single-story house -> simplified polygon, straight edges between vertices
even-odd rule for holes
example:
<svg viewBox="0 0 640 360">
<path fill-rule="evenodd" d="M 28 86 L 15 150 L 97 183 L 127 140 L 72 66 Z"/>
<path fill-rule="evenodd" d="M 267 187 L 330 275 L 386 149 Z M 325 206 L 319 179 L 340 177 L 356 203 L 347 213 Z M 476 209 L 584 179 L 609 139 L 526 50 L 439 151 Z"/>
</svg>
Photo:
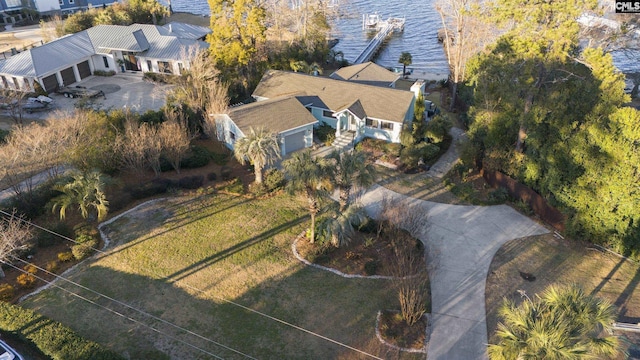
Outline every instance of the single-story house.
<svg viewBox="0 0 640 360">
<path fill-rule="evenodd" d="M 258 102 L 284 96 L 294 96 L 315 118 L 318 122 L 328 124 L 336 129 L 336 138 L 340 137 L 344 132 L 349 132 L 356 142 L 366 137 L 381 139 L 391 142 L 400 142 L 400 133 L 404 124 L 412 121 L 414 113 L 415 93 L 410 91 L 398 90 L 390 88 L 367 85 L 358 83 L 283 71 L 270 70 L 265 74 L 254 92 L 253 96 Z"/>
<path fill-rule="evenodd" d="M 344 80 L 369 85 L 395 88 L 396 81 L 402 77 L 398 74 L 390 71 L 383 67 L 372 62 L 368 62 L 364 63 L 343 67 L 332 73 L 329 77 L 338 80 Z"/>
<path fill-rule="evenodd" d="M 257 129 L 261 127 L 277 134 L 280 147 L 281 155 L 284 156 L 292 152 L 312 146 L 313 137 L 313 126 L 318 122 L 301 103 L 294 97 L 280 97 L 231 108 L 226 114 L 214 114 L 218 139 L 223 141 L 232 151 L 236 140 L 246 136 L 252 128 Z"/>
<path fill-rule="evenodd" d="M 22 91 L 32 91 L 37 81 L 46 92 L 54 92 L 58 87 L 71 85 L 93 74 L 96 70 L 105 71 L 127 71 L 156 72 L 178 74 L 189 65 L 184 57 L 190 48 L 206 49 L 208 45 L 203 39 L 210 32 L 209 28 L 178 23 L 170 23 L 163 26 L 142 24 L 133 24 L 129 26 L 109 25 L 99 25 L 86 30 L 57 39 L 41 46 L 30 49 L 4 60 L 0 60 L 0 88 Z"/>
</svg>

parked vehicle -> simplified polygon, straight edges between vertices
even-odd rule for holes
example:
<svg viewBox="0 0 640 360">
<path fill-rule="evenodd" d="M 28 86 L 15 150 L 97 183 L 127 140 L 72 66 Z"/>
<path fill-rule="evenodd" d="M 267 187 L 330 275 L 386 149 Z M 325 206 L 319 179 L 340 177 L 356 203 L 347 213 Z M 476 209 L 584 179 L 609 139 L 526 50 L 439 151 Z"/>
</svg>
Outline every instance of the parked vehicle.
<svg viewBox="0 0 640 360">
<path fill-rule="evenodd" d="M 3 341 L 0 340 L 0 360 L 24 360 L 24 358 L 15 350 Z"/>
<path fill-rule="evenodd" d="M 77 98 L 81 97 L 90 98 L 102 96 L 106 99 L 104 92 L 100 90 L 96 90 L 88 89 L 82 86 L 77 86 L 73 87 L 64 87 L 58 88 L 56 92 L 62 94 L 68 98 Z"/>
<path fill-rule="evenodd" d="M 46 96 L 41 95 L 36 98 L 31 97 L 27 99 L 26 103 L 22 105 L 22 109 L 29 113 L 33 113 L 33 112 L 49 110 L 53 108 L 53 100 Z"/>
</svg>

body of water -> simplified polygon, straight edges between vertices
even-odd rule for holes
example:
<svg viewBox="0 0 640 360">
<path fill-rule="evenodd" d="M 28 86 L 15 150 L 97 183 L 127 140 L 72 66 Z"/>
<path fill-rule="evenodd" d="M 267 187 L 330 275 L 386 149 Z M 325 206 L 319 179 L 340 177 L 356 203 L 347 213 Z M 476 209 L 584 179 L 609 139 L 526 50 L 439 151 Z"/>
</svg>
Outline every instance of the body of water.
<svg viewBox="0 0 640 360">
<path fill-rule="evenodd" d="M 372 14 L 377 12 L 383 20 L 389 17 L 397 17 L 406 19 L 404 32 L 393 34 L 382 48 L 374 61 L 379 64 L 386 67 L 398 67 L 403 66 L 397 62 L 402 51 L 411 52 L 413 63 L 410 67 L 414 70 L 414 76 L 421 77 L 447 78 L 448 72 L 448 67 L 442 46 L 437 40 L 437 33 L 441 22 L 438 14 L 433 8 L 433 0 L 422 1 L 406 0 L 383 1 L 379 0 L 344 0 L 337 10 L 341 14 L 332 24 L 332 30 L 331 37 L 340 39 L 334 50 L 343 52 L 345 59 L 352 62 L 366 46 L 373 34 L 362 29 L 362 14 Z M 210 11 L 206 0 L 171 0 L 172 11 L 185 12 L 202 15 L 209 15 Z M 166 5 L 168 0 L 160 0 Z"/>
</svg>

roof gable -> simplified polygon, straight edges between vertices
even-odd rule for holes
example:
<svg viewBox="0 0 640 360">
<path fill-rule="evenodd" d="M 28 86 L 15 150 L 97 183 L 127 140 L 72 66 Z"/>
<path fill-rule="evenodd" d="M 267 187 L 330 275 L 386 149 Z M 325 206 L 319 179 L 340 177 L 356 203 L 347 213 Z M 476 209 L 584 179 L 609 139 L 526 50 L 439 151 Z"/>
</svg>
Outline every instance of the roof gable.
<svg viewBox="0 0 640 360">
<path fill-rule="evenodd" d="M 317 96 L 322 103 L 326 104 L 327 108 L 334 111 L 348 108 L 358 100 L 363 112 L 369 117 L 402 123 L 405 119 L 414 99 L 414 93 L 389 88 L 366 85 L 350 82 L 289 72 L 270 70 L 262 78 L 253 95 L 257 97 L 274 98 L 279 96 L 304 95 L 306 99 L 311 99 L 311 96 Z"/>
<path fill-rule="evenodd" d="M 399 75 L 392 72 L 383 67 L 372 62 L 367 62 L 362 64 L 358 64 L 341 68 L 332 73 L 330 77 L 334 79 L 351 81 L 376 86 L 389 86 L 395 82 L 399 77 Z"/>
<path fill-rule="evenodd" d="M 246 134 L 250 128 L 257 128 L 262 127 L 270 131 L 277 133 L 317 122 L 316 118 L 294 97 L 282 97 L 279 98 L 256 102 L 249 104 L 233 108 L 227 114 L 241 131 Z"/>
</svg>

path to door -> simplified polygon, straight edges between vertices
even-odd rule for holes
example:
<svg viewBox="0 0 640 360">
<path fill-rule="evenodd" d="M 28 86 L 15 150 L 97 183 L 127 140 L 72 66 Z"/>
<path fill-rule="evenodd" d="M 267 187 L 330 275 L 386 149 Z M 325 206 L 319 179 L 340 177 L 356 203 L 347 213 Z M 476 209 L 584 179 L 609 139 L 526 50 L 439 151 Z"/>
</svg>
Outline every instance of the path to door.
<svg viewBox="0 0 640 360">
<path fill-rule="evenodd" d="M 506 205 L 492 206 L 465 206 L 436 203 L 407 197 L 376 185 L 371 188 L 361 197 L 361 201 L 369 215 L 376 218 L 380 210 L 380 204 L 385 197 L 404 200 L 417 211 L 428 211 L 428 222 L 417 235 L 425 245 L 430 278 L 432 299 L 432 322 L 427 359 L 432 360 L 461 360 L 486 359 L 487 337 L 485 302 L 485 285 L 489 267 L 493 257 L 502 244 L 510 240 L 549 232 L 548 230 Z"/>
</svg>

